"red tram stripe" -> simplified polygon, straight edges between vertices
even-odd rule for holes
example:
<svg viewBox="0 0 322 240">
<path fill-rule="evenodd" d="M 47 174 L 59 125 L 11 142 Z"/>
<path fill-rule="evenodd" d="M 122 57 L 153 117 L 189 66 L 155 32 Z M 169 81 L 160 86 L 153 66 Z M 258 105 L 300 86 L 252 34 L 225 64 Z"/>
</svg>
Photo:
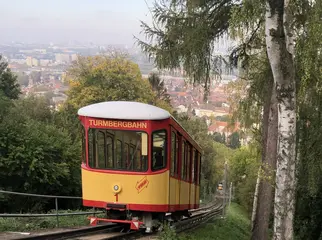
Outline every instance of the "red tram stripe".
<svg viewBox="0 0 322 240">
<path fill-rule="evenodd" d="M 171 212 L 184 210 L 196 208 L 199 208 L 199 204 L 176 204 L 172 205 L 164 204 L 126 204 L 128 210 L 142 211 L 153 212 Z M 91 207 L 104 208 L 105 209 L 107 205 L 107 202 L 101 201 L 87 200 L 83 199 L 83 205 L 86 206 Z"/>
</svg>

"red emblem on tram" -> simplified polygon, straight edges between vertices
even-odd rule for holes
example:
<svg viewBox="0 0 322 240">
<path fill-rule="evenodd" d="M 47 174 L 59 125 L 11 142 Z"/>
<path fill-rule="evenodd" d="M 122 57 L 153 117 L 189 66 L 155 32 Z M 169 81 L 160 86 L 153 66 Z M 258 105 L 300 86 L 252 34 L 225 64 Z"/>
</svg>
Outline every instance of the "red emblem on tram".
<svg viewBox="0 0 322 240">
<path fill-rule="evenodd" d="M 136 188 L 139 194 L 143 189 L 144 189 L 148 187 L 149 182 L 147 178 L 147 176 L 146 176 L 139 181 L 137 181 Z"/>
</svg>

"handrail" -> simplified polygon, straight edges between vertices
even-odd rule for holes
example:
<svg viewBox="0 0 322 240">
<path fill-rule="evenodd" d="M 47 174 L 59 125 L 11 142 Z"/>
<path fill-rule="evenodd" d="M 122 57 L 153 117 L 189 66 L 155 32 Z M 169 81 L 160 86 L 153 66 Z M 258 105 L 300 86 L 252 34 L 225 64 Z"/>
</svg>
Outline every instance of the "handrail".
<svg viewBox="0 0 322 240">
<path fill-rule="evenodd" d="M 82 199 L 82 197 L 65 196 L 48 195 L 34 194 L 29 193 L 25 193 L 9 191 L 0 190 L 0 193 L 3 193 L 16 195 L 31 196 L 35 197 L 52 198 L 69 199 Z"/>
<path fill-rule="evenodd" d="M 39 214 L 17 214 L 13 213 L 13 214 L 0 213 L 0 217 L 46 217 L 63 216 L 68 216 L 81 215 L 85 215 L 101 213 L 105 212 L 103 211 L 96 211 L 86 212 L 82 211 L 84 212 L 80 212 L 64 213 L 57 213 Z"/>
<path fill-rule="evenodd" d="M 82 199 L 82 197 L 65 196 L 49 195 L 36 194 L 26 193 L 16 192 L 10 191 L 0 190 L 0 194 L 10 194 L 14 195 L 27 196 L 44 198 L 48 198 L 55 199 L 55 213 L 41 214 L 27 214 L 29 213 L 23 214 L 19 214 L 15 213 L 11 214 L 5 213 L 0 213 L 0 217 L 56 217 L 57 224 L 57 228 L 59 225 L 59 217 L 62 216 L 84 215 L 102 213 L 105 211 L 96 211 L 94 207 L 93 210 L 95 211 L 90 212 L 86 212 L 60 213 L 58 211 L 58 199 Z"/>
</svg>

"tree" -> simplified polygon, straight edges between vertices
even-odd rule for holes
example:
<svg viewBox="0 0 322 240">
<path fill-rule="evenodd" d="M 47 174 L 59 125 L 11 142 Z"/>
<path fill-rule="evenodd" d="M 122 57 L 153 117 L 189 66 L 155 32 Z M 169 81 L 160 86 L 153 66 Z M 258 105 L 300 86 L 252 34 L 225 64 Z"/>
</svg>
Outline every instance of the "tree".
<svg viewBox="0 0 322 240">
<path fill-rule="evenodd" d="M 215 132 L 212 136 L 214 141 L 225 144 L 225 140 L 224 137 L 225 135 L 218 132 Z"/>
<path fill-rule="evenodd" d="M 322 46 L 321 38 L 322 30 L 322 25 L 320 18 L 322 11 L 322 5 L 321 1 L 315 1 L 310 3 L 308 2 L 301 7 L 302 15 L 300 24 L 298 28 L 304 30 L 297 40 L 295 61 L 297 78 L 297 94 L 298 111 L 297 132 L 297 179 L 296 208 L 294 224 L 294 228 L 297 239 L 320 239 L 322 234 L 322 208 L 321 195 L 322 191 L 321 164 L 321 148 L 317 147 L 322 143 L 322 135 L 320 133 L 322 117 L 321 116 L 321 90 L 322 78 L 321 74 L 322 58 L 321 52 Z"/>
<path fill-rule="evenodd" d="M 151 73 L 148 78 L 148 80 L 150 84 L 155 95 L 154 105 L 156 105 L 158 99 L 167 102 L 169 105 L 170 103 L 170 97 L 167 93 L 166 86 L 165 88 L 164 82 L 157 73 Z"/>
<path fill-rule="evenodd" d="M 118 100 L 137 101 L 146 103 L 154 101 L 154 95 L 148 81 L 143 79 L 142 78 L 138 65 L 128 60 L 122 56 L 115 56 L 99 55 L 101 56 L 89 57 L 79 57 L 77 62 L 72 65 L 68 72 L 68 77 L 70 85 L 70 89 L 68 93 L 68 97 L 67 104 L 69 104 L 76 109 L 86 105 L 104 101 L 114 101 Z"/>
<path fill-rule="evenodd" d="M 61 127 L 53 124 L 52 119 L 51 112 L 44 99 L 32 97 L 13 101 L 7 110 L 6 114 L 0 122 L 0 170 L 2 174 L 0 176 L 0 188 L 7 190 L 35 193 L 61 195 L 79 195 L 81 190 L 80 185 L 80 144 L 72 141 L 69 132 Z M 48 210 L 48 200 L 30 199 L 13 197 L 9 197 L 1 200 L 1 211 L 17 211 Z"/>
<path fill-rule="evenodd" d="M 229 166 L 231 179 L 230 179 L 235 187 L 236 191 L 235 196 L 237 202 L 239 202 L 250 214 L 252 207 L 252 198 L 254 191 L 254 186 L 256 182 L 257 172 L 256 171 L 261 163 L 258 161 L 260 154 L 258 151 L 258 147 L 256 142 L 252 142 L 250 145 L 241 147 L 242 148 L 237 149 L 229 160 Z"/>
<path fill-rule="evenodd" d="M 2 58 L 0 54 L 0 89 L 5 95 L 6 96 L 11 99 L 16 99 L 19 97 L 20 91 L 20 87 L 18 83 L 17 82 L 17 78 L 11 71 L 8 67 L 8 63 L 1 60 Z"/>
<path fill-rule="evenodd" d="M 272 71 L 276 88 L 278 111 L 278 146 L 277 161 L 276 184 L 274 208 L 274 239 L 293 239 L 293 220 L 295 205 L 295 184 L 296 136 L 296 106 L 295 73 L 293 60 L 294 54 L 294 33 L 292 29 L 293 19 L 290 0 L 267 0 L 267 9 L 265 19 L 265 26 L 267 53 L 269 61 Z"/>
<path fill-rule="evenodd" d="M 30 74 L 30 76 L 33 80 L 34 83 L 41 82 L 41 77 L 42 73 L 38 71 L 32 71 Z"/>
<path fill-rule="evenodd" d="M 28 86 L 29 82 L 29 76 L 23 72 L 24 73 L 19 73 L 21 72 L 17 73 L 17 80 L 20 85 L 24 86 Z"/>
<path fill-rule="evenodd" d="M 148 42 L 137 39 L 139 44 L 144 52 L 148 54 L 150 58 L 153 58 L 156 64 L 159 69 L 174 69 L 183 66 L 184 70 L 192 82 L 204 85 L 206 96 L 209 91 L 210 83 L 213 75 L 221 71 L 217 68 L 226 61 L 220 56 L 214 56 L 213 51 L 214 41 L 228 29 L 229 23 L 230 11 L 234 1 L 229 0 L 209 1 L 198 1 L 192 0 L 182 1 L 170 0 L 172 1 L 163 0 L 154 3 L 152 11 L 154 22 L 153 27 L 141 21 L 143 31 L 148 38 Z"/>
<path fill-rule="evenodd" d="M 228 139 L 228 147 L 232 148 L 233 149 L 239 148 L 241 145 L 239 138 L 239 136 L 238 132 L 235 132 L 231 134 Z"/>
</svg>

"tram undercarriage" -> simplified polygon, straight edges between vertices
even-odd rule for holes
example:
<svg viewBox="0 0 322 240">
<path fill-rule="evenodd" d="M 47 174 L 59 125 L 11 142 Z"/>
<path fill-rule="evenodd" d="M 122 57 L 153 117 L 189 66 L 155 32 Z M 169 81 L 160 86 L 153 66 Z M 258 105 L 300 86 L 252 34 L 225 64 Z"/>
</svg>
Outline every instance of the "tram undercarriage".
<svg viewBox="0 0 322 240">
<path fill-rule="evenodd" d="M 91 225 L 96 225 L 100 222 L 108 222 L 122 224 L 128 224 L 130 230 L 134 230 L 145 229 L 145 233 L 149 233 L 161 230 L 164 224 L 172 224 L 181 220 L 185 217 L 190 218 L 191 214 L 188 210 L 172 212 L 173 213 L 153 212 L 136 211 L 124 210 L 117 210 L 111 209 L 106 211 L 105 218 L 89 217 Z"/>
</svg>

